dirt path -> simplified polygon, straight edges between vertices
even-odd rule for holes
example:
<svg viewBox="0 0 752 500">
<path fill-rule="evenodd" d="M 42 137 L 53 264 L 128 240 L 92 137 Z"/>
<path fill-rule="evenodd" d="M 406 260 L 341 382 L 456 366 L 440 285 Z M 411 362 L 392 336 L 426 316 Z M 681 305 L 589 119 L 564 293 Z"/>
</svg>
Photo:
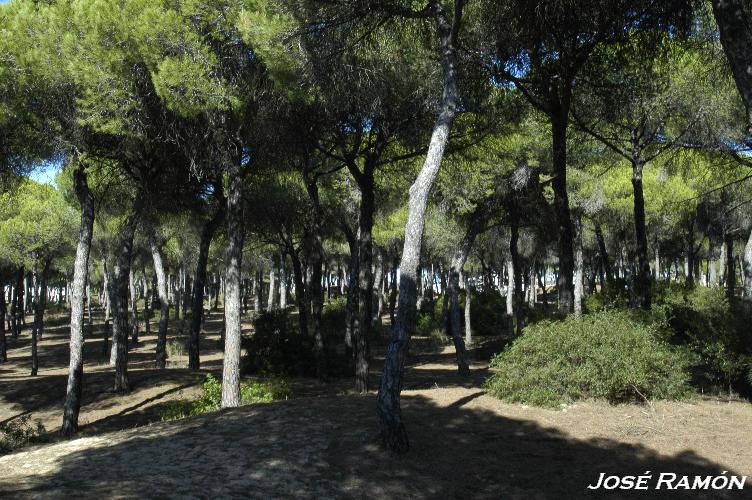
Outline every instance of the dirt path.
<svg viewBox="0 0 752 500">
<path fill-rule="evenodd" d="M 668 472 L 684 475 L 752 474 L 752 452 L 748 444 L 752 429 L 752 404 L 707 400 L 690 403 L 656 403 L 651 406 L 613 406 L 589 401 L 558 411 L 504 404 L 484 393 L 480 385 L 486 374 L 485 362 L 473 362 L 473 377 L 460 379 L 455 372 L 451 347 L 436 353 L 422 347 L 418 339 L 406 378 L 403 405 L 412 447 L 410 454 L 398 458 L 381 451 L 376 441 L 375 397 L 344 394 L 349 383 L 321 386 L 314 382 L 300 383 L 298 394 L 311 394 L 285 402 L 249 406 L 183 420 L 127 429 L 131 424 L 147 420 L 148 408 L 162 404 L 176 392 L 151 400 L 144 395 L 190 382 L 189 374 L 174 370 L 156 385 L 150 377 L 161 376 L 145 368 L 132 372 L 140 392 L 128 396 L 131 409 L 104 392 L 87 401 L 87 417 L 92 420 L 83 437 L 70 441 L 38 446 L 0 458 L 0 496 L 19 497 L 209 498 L 220 497 L 287 498 L 298 497 L 341 498 L 601 498 L 603 491 L 588 497 L 587 485 L 597 480 L 600 473 L 627 475 Z M 686 498 L 720 498 L 717 491 L 691 491 Z M 111 415 L 95 420 L 95 408 L 105 401 L 117 406 L 97 410 Z M 101 367 L 103 389 L 110 382 L 109 369 Z M 632 492 L 635 498 L 653 498 L 656 492 Z M 96 366 L 86 382 L 97 384 Z M 12 383 L 0 372 L 3 391 Z M 729 498 L 741 498 L 751 490 L 744 491 Z M 40 380 L 59 375 L 42 373 Z M 630 497 L 622 491 L 610 497 Z M 112 428 L 126 429 L 115 432 L 102 432 Z"/>
</svg>

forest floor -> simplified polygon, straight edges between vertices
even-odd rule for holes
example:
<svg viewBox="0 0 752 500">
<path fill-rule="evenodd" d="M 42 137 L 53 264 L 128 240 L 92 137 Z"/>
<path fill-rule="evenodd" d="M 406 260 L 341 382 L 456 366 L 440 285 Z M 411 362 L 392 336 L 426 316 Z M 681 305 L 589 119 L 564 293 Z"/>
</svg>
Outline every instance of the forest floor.
<svg viewBox="0 0 752 500">
<path fill-rule="evenodd" d="M 29 378 L 30 354 L 28 329 L 16 340 L 9 338 L 9 362 L 0 366 L 0 424 L 27 414 L 45 425 L 53 442 L 35 445 L 0 458 L 0 497 L 33 497 L 206 498 L 210 497 L 423 498 L 601 498 L 605 490 L 588 491 L 603 472 L 610 476 L 652 474 L 651 485 L 662 472 L 689 476 L 752 475 L 752 404 L 709 397 L 681 403 L 655 402 L 644 405 L 612 405 L 588 401 L 557 410 L 507 404 L 485 394 L 482 384 L 488 374 L 488 345 L 473 350 L 472 376 L 463 378 L 456 374 L 453 349 L 425 339 L 414 339 L 403 391 L 403 411 L 411 441 L 411 452 L 399 458 L 382 450 L 378 443 L 374 393 L 361 397 L 350 392 L 351 380 L 323 383 L 303 379 L 291 381 L 295 397 L 287 401 L 246 406 L 176 421 L 160 422 L 159 414 L 170 400 L 195 396 L 207 372 L 221 372 L 221 354 L 217 343 L 221 312 L 211 313 L 202 342 L 202 373 L 185 370 L 185 359 L 175 355 L 168 370 L 153 370 L 154 336 L 145 336 L 130 352 L 131 394 L 119 395 L 110 392 L 114 374 L 102 355 L 101 325 L 85 345 L 85 379 L 80 438 L 63 442 L 53 437 L 60 426 L 68 363 L 66 317 L 52 314 L 40 346 L 40 376 Z M 661 491 L 616 491 L 609 497 L 653 498 Z M 723 491 L 671 492 L 689 498 L 720 498 Z M 379 360 L 375 359 L 371 387 L 377 387 Z M 726 492 L 730 498 L 742 498 L 752 486 L 741 492 Z M 374 346 L 374 355 L 382 353 L 384 338 Z"/>
</svg>

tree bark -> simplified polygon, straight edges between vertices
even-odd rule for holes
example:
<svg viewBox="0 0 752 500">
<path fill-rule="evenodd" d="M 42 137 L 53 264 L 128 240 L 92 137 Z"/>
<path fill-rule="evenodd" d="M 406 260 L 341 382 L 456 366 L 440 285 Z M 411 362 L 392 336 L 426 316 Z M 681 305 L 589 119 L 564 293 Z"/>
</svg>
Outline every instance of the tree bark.
<svg viewBox="0 0 752 500">
<path fill-rule="evenodd" d="M 643 163 L 636 145 L 633 149 L 632 171 L 633 169 L 632 181 L 634 197 L 634 204 L 633 208 L 635 229 L 635 236 L 637 255 L 637 276 L 635 282 L 636 294 L 640 308 L 644 310 L 650 310 L 652 301 L 652 284 L 649 261 L 645 213 L 645 205 L 643 187 Z M 639 141 L 634 130 L 633 132 L 633 145 Z"/>
<path fill-rule="evenodd" d="M 139 334 L 137 296 L 135 284 L 132 267 L 129 272 L 128 281 L 129 279 L 130 304 L 131 322 L 131 341 L 136 345 L 139 341 Z"/>
<path fill-rule="evenodd" d="M 6 300 L 5 285 L 3 284 L 0 290 L 0 363 L 7 361 L 7 350 L 6 327 L 5 323 L 6 317 Z"/>
<path fill-rule="evenodd" d="M 35 297 L 32 306 L 34 317 L 32 327 L 32 339 L 31 343 L 32 357 L 31 376 L 37 376 L 38 372 L 38 340 L 42 335 L 44 311 L 46 306 L 47 286 L 47 279 L 51 262 L 51 258 L 47 257 L 45 260 L 39 285 L 38 290 L 35 284 Z"/>
<path fill-rule="evenodd" d="M 584 290 L 584 267 L 582 241 L 582 217 L 579 211 L 574 215 L 575 243 L 575 272 L 574 276 L 575 280 L 574 287 L 574 312 L 577 317 L 582 316 L 582 305 Z"/>
<path fill-rule="evenodd" d="M 227 165 L 228 188 L 227 203 L 227 236 L 228 240 L 225 285 L 225 301 L 224 314 L 226 327 L 225 333 L 221 404 L 222 408 L 240 406 L 240 360 L 241 348 L 240 279 L 244 234 L 243 219 L 241 166 L 239 160 Z"/>
<path fill-rule="evenodd" d="M 721 44 L 729 61 L 736 84 L 746 108 L 748 133 L 752 134 L 752 52 L 750 48 L 752 44 L 752 4 L 747 0 L 712 0 L 713 12 L 719 28 Z"/>
<path fill-rule="evenodd" d="M 288 248 L 289 253 L 293 269 L 293 277 L 295 284 L 295 298 L 298 311 L 298 315 L 300 334 L 304 336 L 309 336 L 308 321 L 308 310 L 305 298 L 306 294 L 302 265 L 298 256 L 294 249 Z M 263 276 L 260 272 L 258 276 Z"/>
<path fill-rule="evenodd" d="M 454 16 L 450 24 L 439 4 L 432 4 L 441 46 L 441 57 L 443 80 L 443 93 L 439 116 L 434 125 L 425 162 L 409 191 L 408 215 L 400 269 L 399 304 L 397 319 L 392 331 L 392 338 L 387 349 L 382 377 L 377 400 L 377 411 L 380 421 L 381 437 L 384 445 L 395 452 L 406 452 L 409 448 L 409 441 L 402 417 L 400 403 L 405 354 L 410 337 L 415 328 L 418 270 L 428 195 L 441 165 L 455 115 L 458 96 L 455 47 L 464 1 L 456 0 Z"/>
<path fill-rule="evenodd" d="M 725 258 L 726 262 L 726 279 L 725 277 L 727 298 L 730 304 L 733 306 L 735 298 L 735 283 L 736 279 L 735 272 L 735 263 L 733 253 L 733 237 L 729 234 L 725 234 L 725 240 L 726 254 Z"/>
<path fill-rule="evenodd" d="M 612 285 L 614 280 L 613 273 L 606 247 L 605 241 L 600 224 L 597 220 L 594 224 L 596 237 L 598 244 L 601 261 L 606 278 L 606 282 L 610 285 Z"/>
<path fill-rule="evenodd" d="M 748 299 L 752 298 L 752 230 L 751 230 L 744 250 L 743 261 L 744 290 L 744 296 Z"/>
<path fill-rule="evenodd" d="M 359 262 L 358 271 L 358 328 L 353 330 L 353 343 L 355 358 L 355 390 L 362 394 L 368 391 L 370 344 L 372 332 L 373 296 L 373 283 L 374 279 L 372 270 L 373 254 L 373 243 L 372 239 L 373 217 L 375 208 L 373 168 L 366 163 L 366 167 L 358 182 L 361 193 L 360 211 L 359 216 L 358 247 Z"/>
<path fill-rule="evenodd" d="M 554 194 L 554 203 L 559 235 L 558 244 L 559 275 L 557 280 L 558 302 L 559 311 L 563 314 L 567 314 L 572 310 L 574 287 L 573 281 L 574 277 L 573 232 L 567 188 L 567 145 L 568 105 L 566 109 L 561 111 L 560 116 L 556 114 L 552 115 L 551 125 L 552 129 L 552 145 L 554 172 L 552 183 Z"/>
<path fill-rule="evenodd" d="M 68 437 L 72 436 L 78 429 L 78 421 L 83 383 L 83 346 L 84 340 L 83 329 L 84 295 L 88 272 L 88 265 L 94 221 L 94 201 L 88 186 L 86 172 L 81 164 L 74 172 L 74 183 L 75 191 L 81 207 L 81 221 L 74 265 L 74 272 L 71 293 L 70 346 L 69 369 L 61 435 Z"/>
<path fill-rule="evenodd" d="M 275 268 L 277 264 L 276 261 L 276 255 L 272 261 L 269 271 L 269 288 L 267 308 L 267 312 L 272 312 L 274 308 L 276 295 L 276 270 Z"/>
<path fill-rule="evenodd" d="M 199 246 L 199 250 L 195 274 L 193 282 L 191 314 L 188 337 L 188 364 L 190 370 L 200 370 L 200 332 L 203 316 L 204 291 L 206 282 L 206 272 L 210 243 L 217 229 L 222 223 L 225 217 L 226 201 L 221 190 L 221 183 L 216 183 L 214 192 L 218 205 L 214 214 L 205 224 L 202 230 Z"/>
<path fill-rule="evenodd" d="M 513 279 L 511 281 L 514 287 L 514 311 L 516 331 L 516 335 L 522 335 L 524 328 L 524 309 L 523 311 L 524 299 L 522 285 L 523 274 L 522 271 L 522 264 L 518 249 L 519 231 L 520 216 L 518 208 L 515 201 L 512 201 L 509 208 L 510 230 L 511 233 L 509 250 L 511 258 Z"/>
<path fill-rule="evenodd" d="M 164 265 L 164 256 L 160 245 L 157 241 L 154 228 L 150 225 L 148 238 L 153 262 L 157 286 L 157 297 L 159 301 L 160 309 L 160 317 L 158 326 L 156 347 L 155 352 L 155 368 L 160 369 L 164 369 L 166 365 L 167 354 L 166 350 L 167 336 L 167 330 L 169 318 L 169 305 L 167 281 Z"/>
<path fill-rule="evenodd" d="M 128 320 L 129 285 L 128 280 L 130 272 L 133 248 L 133 241 L 136 228 L 140 219 L 143 200 L 140 193 L 134 201 L 131 212 L 119 231 L 117 259 L 114 275 L 117 300 L 113 309 L 113 322 L 118 324 L 116 337 L 112 340 L 118 344 L 112 348 L 116 349 L 115 370 L 115 378 L 114 391 L 119 393 L 126 392 L 130 390 L 127 368 L 128 368 L 128 333 L 129 329 Z"/>
</svg>

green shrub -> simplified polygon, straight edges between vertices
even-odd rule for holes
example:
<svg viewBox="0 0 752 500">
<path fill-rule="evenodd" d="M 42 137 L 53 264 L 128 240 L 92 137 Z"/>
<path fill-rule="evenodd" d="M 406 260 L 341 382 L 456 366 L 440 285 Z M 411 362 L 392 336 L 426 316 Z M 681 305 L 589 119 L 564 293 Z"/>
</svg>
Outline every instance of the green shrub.
<svg viewBox="0 0 752 500">
<path fill-rule="evenodd" d="M 580 319 L 570 317 L 562 321 L 545 321 L 527 327 L 524 334 L 512 343 L 511 347 L 494 357 L 491 364 L 495 371 L 486 384 L 490 393 L 505 401 L 527 403 L 540 406 L 554 406 L 587 398 L 601 398 L 613 403 L 651 399 L 678 399 L 689 395 L 689 355 L 683 350 L 667 343 L 658 325 L 642 320 L 627 312 L 611 311 L 585 315 Z"/>
<path fill-rule="evenodd" d="M 697 355 L 695 370 L 699 384 L 730 387 L 733 382 L 743 381 L 752 343 L 752 317 L 748 305 L 740 302 L 732 312 L 723 288 L 689 287 L 672 285 L 659 287 L 655 295 L 656 309 L 655 313 L 663 315 L 674 334 L 673 342 L 686 345 Z"/>
<path fill-rule="evenodd" d="M 170 402 L 161 414 L 162 421 L 173 420 L 219 410 L 221 406 L 221 381 L 208 374 L 202 386 L 202 395 L 194 400 L 180 400 Z M 289 385 L 284 379 L 273 379 L 269 381 L 242 383 L 240 388 L 241 400 L 242 404 L 263 403 L 286 399 L 293 395 Z"/>
<path fill-rule="evenodd" d="M 30 443 L 38 440 L 46 431 L 43 425 L 38 421 L 32 425 L 29 415 L 24 415 L 4 424 L 0 425 L 0 455 L 8 453 L 23 447 Z"/>
<path fill-rule="evenodd" d="M 584 307 L 586 311 L 595 312 L 606 310 L 623 309 L 629 307 L 629 299 L 626 280 L 622 278 L 615 278 L 612 284 L 604 286 L 600 292 L 587 295 L 584 299 Z"/>
<path fill-rule="evenodd" d="M 347 299 L 344 295 L 333 299 L 326 303 L 323 310 L 321 324 L 323 334 L 331 341 L 337 343 L 344 343 L 346 320 L 346 311 Z"/>
<path fill-rule="evenodd" d="M 242 347 L 245 352 L 242 362 L 242 372 L 247 373 L 275 374 L 289 376 L 315 376 L 317 364 L 314 352 L 314 341 L 312 337 L 301 334 L 297 318 L 290 315 L 288 311 L 263 312 L 254 320 L 254 330 L 251 335 L 242 339 Z M 327 377 L 349 376 L 354 373 L 352 358 L 348 356 L 344 347 L 344 314 L 341 314 L 341 330 L 333 332 L 327 328 L 334 328 L 340 311 L 338 307 L 322 314 L 322 331 L 324 339 Z"/>
</svg>

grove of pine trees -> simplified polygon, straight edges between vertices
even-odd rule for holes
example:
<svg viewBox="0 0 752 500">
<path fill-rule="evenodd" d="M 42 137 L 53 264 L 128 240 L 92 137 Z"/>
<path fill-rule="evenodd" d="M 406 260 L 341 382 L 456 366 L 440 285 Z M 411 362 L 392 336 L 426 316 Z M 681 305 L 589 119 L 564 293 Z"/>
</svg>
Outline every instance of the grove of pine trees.
<svg viewBox="0 0 752 500">
<path fill-rule="evenodd" d="M 323 382 L 349 376 L 354 393 L 373 395 L 382 445 L 401 453 L 410 447 L 399 403 L 413 336 L 439 335 L 453 344 L 458 374 L 470 373 L 471 348 L 488 336 L 504 337 L 497 353 L 545 325 L 575 331 L 606 308 L 653 318 L 680 296 L 691 302 L 707 290 L 736 318 L 752 318 L 752 3 L 748 0 L 54 0 L 11 0 L 0 4 L 0 366 L 20 337 L 31 336 L 29 374 L 43 377 L 45 358 L 38 348 L 49 314 L 63 314 L 69 331 L 67 391 L 61 397 L 62 436 L 76 435 L 86 386 L 84 343 L 101 342 L 116 394 L 132 391 L 130 349 L 154 337 L 153 369 L 169 370 L 168 341 L 178 336 L 185 345 L 189 370 L 202 370 L 206 315 L 222 310 L 221 408 L 240 406 L 242 379 L 249 365 L 274 371 L 277 362 Z M 721 344 L 727 384 L 742 392 L 752 384 L 752 339 L 728 327 L 734 341 L 705 334 L 684 343 L 702 354 Z M 54 181 L 40 182 L 39 171 L 54 172 Z M 266 343 L 261 333 L 285 340 Z M 674 313 L 667 325 L 679 332 Z"/>
</svg>

